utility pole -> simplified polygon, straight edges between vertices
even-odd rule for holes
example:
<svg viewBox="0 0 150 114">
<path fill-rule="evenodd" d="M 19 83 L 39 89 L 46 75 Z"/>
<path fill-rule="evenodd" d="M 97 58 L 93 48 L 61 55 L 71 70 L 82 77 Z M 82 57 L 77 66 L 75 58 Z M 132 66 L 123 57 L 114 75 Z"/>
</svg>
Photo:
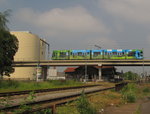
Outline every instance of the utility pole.
<svg viewBox="0 0 150 114">
<path fill-rule="evenodd" d="M 143 79 L 145 77 L 145 73 L 144 72 L 145 72 L 144 65 L 144 61 L 145 57 L 144 59 L 144 53 L 143 54 Z M 142 50 L 144 52 L 144 49 L 143 47 Z"/>
<path fill-rule="evenodd" d="M 40 69 L 41 71 L 40 66 L 40 57 L 41 53 L 40 55 L 41 51 L 41 44 L 40 46 L 41 38 L 39 41 L 39 47 L 38 54 L 39 58 L 38 56 L 38 61 L 36 71 L 36 82 L 40 81 L 39 80 L 39 76 L 42 75 L 39 73 L 41 73 Z"/>
<path fill-rule="evenodd" d="M 85 81 L 86 83 L 87 75 L 87 63 L 85 63 Z"/>
</svg>

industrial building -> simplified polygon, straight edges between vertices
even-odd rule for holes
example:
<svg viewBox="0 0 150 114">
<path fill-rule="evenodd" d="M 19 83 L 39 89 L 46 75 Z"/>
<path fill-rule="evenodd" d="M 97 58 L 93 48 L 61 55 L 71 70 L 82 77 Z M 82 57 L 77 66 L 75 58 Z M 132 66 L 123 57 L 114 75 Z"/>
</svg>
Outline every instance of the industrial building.
<svg viewBox="0 0 150 114">
<path fill-rule="evenodd" d="M 66 78 L 67 79 L 73 79 L 77 80 L 82 81 L 86 78 L 87 81 L 95 81 L 99 80 L 100 82 L 99 75 L 101 75 L 101 80 L 106 81 L 115 81 L 122 80 L 121 77 L 117 77 L 119 76 L 117 71 L 116 73 L 116 68 L 113 66 L 86 66 L 88 67 L 82 66 L 78 66 L 80 67 L 69 67 L 64 70 Z M 102 71 L 100 72 L 99 73 L 99 68 Z M 100 73 L 102 74 L 99 74 Z"/>
<path fill-rule="evenodd" d="M 46 47 L 47 43 L 42 39 L 36 35 L 31 33 L 32 32 L 26 31 L 14 31 L 10 33 L 14 35 L 17 37 L 17 38 L 19 42 L 19 46 L 18 51 L 14 57 L 14 61 L 29 61 L 36 60 L 38 61 L 47 59 L 46 58 Z M 34 80 L 36 79 L 37 69 L 36 67 L 15 67 L 15 72 L 12 74 L 11 74 L 9 78 L 11 79 L 20 80 Z M 38 70 L 39 74 L 41 72 L 40 69 Z"/>
</svg>

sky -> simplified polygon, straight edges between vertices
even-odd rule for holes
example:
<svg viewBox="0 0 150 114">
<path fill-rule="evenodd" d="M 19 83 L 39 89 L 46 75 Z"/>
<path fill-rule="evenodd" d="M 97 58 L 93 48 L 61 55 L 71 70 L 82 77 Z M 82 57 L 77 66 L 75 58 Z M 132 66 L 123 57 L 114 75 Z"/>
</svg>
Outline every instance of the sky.
<svg viewBox="0 0 150 114">
<path fill-rule="evenodd" d="M 62 49 L 97 49 L 94 45 L 98 45 L 104 49 L 144 49 L 144 55 L 145 59 L 150 59 L 150 25 L 149 27 L 150 21 L 150 0 L 0 0 L 0 12 L 6 11 L 8 9 L 12 10 L 8 25 L 11 31 L 29 31 L 33 33 L 46 40 L 50 44 L 51 50 Z"/>
</svg>

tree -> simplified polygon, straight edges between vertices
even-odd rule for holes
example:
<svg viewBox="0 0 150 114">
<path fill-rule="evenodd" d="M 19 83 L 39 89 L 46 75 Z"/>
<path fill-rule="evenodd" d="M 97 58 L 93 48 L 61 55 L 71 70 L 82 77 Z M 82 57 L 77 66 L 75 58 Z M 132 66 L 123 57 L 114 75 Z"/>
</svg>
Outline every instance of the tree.
<svg viewBox="0 0 150 114">
<path fill-rule="evenodd" d="M 9 15 L 10 10 L 8 10 L 2 13 L 0 11 L 0 74 L 1 76 L 5 75 L 9 76 L 9 74 L 14 72 L 14 67 L 13 69 L 12 64 L 14 60 L 14 56 L 18 49 L 18 41 L 16 37 L 10 33 L 8 28 L 6 24 L 7 22 L 8 24 L 8 20 L 7 18 Z"/>
<path fill-rule="evenodd" d="M 129 71 L 125 73 L 124 72 L 123 77 L 127 80 L 135 80 L 139 79 L 140 76 L 136 73 L 134 73 L 130 71 Z"/>
</svg>

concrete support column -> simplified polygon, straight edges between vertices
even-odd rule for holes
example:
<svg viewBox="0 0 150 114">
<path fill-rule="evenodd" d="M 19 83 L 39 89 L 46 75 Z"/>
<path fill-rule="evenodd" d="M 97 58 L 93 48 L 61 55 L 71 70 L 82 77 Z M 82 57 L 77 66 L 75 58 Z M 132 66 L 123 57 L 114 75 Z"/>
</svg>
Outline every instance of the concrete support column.
<svg viewBox="0 0 150 114">
<path fill-rule="evenodd" d="M 45 80 L 47 79 L 47 73 L 48 67 L 46 66 L 44 67 L 42 67 L 42 79 Z"/>
<path fill-rule="evenodd" d="M 41 66 L 40 68 L 39 64 L 36 69 L 36 80 L 37 82 L 41 80 L 40 79 L 42 78 L 42 71 L 43 73 L 42 68 Z"/>
<path fill-rule="evenodd" d="M 102 68 L 97 69 L 100 71 L 98 72 L 99 78 L 98 76 L 99 80 L 102 80 Z"/>
<path fill-rule="evenodd" d="M 101 82 L 102 78 L 102 64 L 99 64 L 97 65 L 101 67 L 98 69 L 98 80 L 100 80 Z"/>
</svg>

